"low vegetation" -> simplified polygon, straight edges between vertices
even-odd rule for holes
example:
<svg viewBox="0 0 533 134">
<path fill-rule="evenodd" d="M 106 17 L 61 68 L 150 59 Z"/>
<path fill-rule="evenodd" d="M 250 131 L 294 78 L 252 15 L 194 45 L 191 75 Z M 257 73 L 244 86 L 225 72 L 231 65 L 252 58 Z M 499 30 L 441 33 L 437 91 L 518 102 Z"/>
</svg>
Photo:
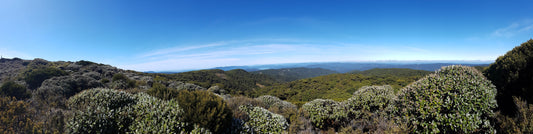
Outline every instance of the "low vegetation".
<svg viewBox="0 0 533 134">
<path fill-rule="evenodd" d="M 149 74 L 123 70 L 113 67 L 88 61 L 68 62 L 59 61 L 51 62 L 41 59 L 28 60 L 16 59 L 0 59 L 0 64 L 11 67 L 0 66 L 0 82 L 0 133 L 203 133 L 398 133 L 533 133 L 533 105 L 531 101 L 533 53 L 533 40 L 529 40 L 500 57 L 488 67 L 446 66 L 435 72 L 404 69 L 373 69 L 342 74 L 333 74 L 287 82 L 279 83 L 276 79 L 264 74 L 250 73 L 243 70 L 204 70 L 173 74 Z"/>
</svg>

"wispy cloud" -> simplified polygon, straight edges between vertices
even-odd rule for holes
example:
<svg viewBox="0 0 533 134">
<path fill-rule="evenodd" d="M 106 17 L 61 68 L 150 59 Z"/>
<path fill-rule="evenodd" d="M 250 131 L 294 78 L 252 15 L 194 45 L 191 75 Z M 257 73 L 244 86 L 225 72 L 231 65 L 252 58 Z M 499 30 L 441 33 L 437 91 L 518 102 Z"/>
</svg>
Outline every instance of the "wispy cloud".
<svg viewBox="0 0 533 134">
<path fill-rule="evenodd" d="M 204 48 L 213 47 L 224 45 L 227 43 L 219 42 L 218 43 L 214 43 L 203 45 L 195 46 L 181 47 L 177 47 L 169 48 L 158 50 L 154 52 L 148 53 L 141 56 L 143 57 L 148 57 L 153 56 L 164 55 L 166 54 L 179 52 L 191 50 Z"/>
<path fill-rule="evenodd" d="M 524 20 L 517 22 L 515 22 L 506 27 L 495 30 L 492 34 L 492 36 L 501 37 L 511 37 L 520 34 L 531 32 L 533 32 L 533 20 L 531 19 L 526 19 L 528 20 Z"/>
</svg>

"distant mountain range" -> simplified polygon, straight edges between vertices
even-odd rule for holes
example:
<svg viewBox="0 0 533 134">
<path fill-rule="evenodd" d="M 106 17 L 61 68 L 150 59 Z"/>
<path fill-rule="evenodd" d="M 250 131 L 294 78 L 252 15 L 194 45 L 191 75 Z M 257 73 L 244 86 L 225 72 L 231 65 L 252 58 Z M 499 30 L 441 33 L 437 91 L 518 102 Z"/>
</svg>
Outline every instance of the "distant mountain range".
<svg viewBox="0 0 533 134">
<path fill-rule="evenodd" d="M 477 66 L 487 66 L 492 62 L 484 61 L 404 61 L 385 61 L 381 62 L 335 62 L 313 63 L 301 63 L 279 64 L 262 65 L 242 66 L 237 66 L 217 67 L 212 69 L 230 70 L 237 69 L 242 69 L 250 72 L 262 70 L 272 69 L 295 68 L 320 68 L 342 73 L 353 71 L 363 71 L 376 68 L 405 68 L 417 70 L 435 71 L 443 66 L 454 65 Z"/>
</svg>

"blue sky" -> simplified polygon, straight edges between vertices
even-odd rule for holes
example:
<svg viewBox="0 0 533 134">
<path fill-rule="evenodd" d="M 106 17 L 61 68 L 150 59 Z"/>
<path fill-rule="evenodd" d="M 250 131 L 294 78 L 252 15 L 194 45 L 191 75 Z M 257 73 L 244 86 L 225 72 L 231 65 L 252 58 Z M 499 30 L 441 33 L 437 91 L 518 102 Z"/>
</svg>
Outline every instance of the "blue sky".
<svg viewBox="0 0 533 134">
<path fill-rule="evenodd" d="M 202 69 L 223 66 L 306 62 L 404 60 L 492 60 L 533 37 L 533 2 L 527 0 L 521 1 L 506 0 L 500 1 L 468 0 L 464 1 L 444 0 L 401 1 L 395 0 L 377 0 L 345 1 L 339 0 L 317 1 L 266 0 L 222 1 L 199 1 L 179 0 L 157 1 L 115 0 L 56 0 L 44 1 L 22 0 L 2 0 L 0 4 L 0 54 L 4 57 L 18 57 L 26 59 L 41 58 L 53 61 L 61 60 L 66 61 L 88 60 L 139 71 L 160 71 Z"/>
</svg>

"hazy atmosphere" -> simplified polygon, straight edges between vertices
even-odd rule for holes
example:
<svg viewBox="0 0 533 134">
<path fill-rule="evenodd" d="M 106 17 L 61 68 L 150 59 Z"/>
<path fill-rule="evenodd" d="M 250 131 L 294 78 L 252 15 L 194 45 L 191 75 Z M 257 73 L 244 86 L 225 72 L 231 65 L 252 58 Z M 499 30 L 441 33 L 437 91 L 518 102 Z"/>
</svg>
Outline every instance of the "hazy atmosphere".
<svg viewBox="0 0 533 134">
<path fill-rule="evenodd" d="M 141 71 L 160 71 L 202 69 L 224 66 L 288 63 L 346 61 L 419 60 L 470 60 L 493 61 L 499 56 L 533 36 L 533 21 L 531 1 L 397 1 L 312 1 L 167 1 L 160 2 L 146 1 L 109 1 L 105 0 L 75 1 L 54 0 L 50 1 L 5 0 L 0 3 L 0 55 L 5 58 L 19 57 L 25 59 L 41 58 L 54 61 L 59 60 L 73 61 L 87 60 L 116 66 L 120 68 Z"/>
</svg>

